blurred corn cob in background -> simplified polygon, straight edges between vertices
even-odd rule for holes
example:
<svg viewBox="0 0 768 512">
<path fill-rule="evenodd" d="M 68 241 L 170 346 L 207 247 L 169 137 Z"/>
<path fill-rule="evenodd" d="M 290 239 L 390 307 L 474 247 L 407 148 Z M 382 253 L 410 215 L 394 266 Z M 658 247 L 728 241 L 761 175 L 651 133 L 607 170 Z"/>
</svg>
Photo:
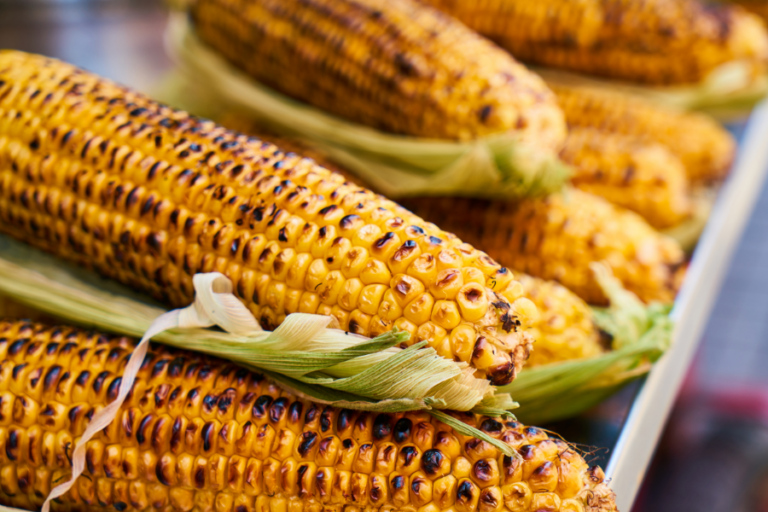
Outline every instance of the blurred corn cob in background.
<svg viewBox="0 0 768 512">
<path fill-rule="evenodd" d="M 538 199 L 512 202 L 449 198 L 421 198 L 404 200 L 402 204 L 428 220 L 437 221 L 461 238 L 485 248 L 488 254 L 512 268 L 546 279 L 558 281 L 591 304 L 606 304 L 606 298 L 590 269 L 591 262 L 606 262 L 625 288 L 633 292 L 643 301 L 672 302 L 682 279 L 683 252 L 677 243 L 657 232 L 635 213 L 621 209 L 596 196 L 576 189 Z"/>
<path fill-rule="evenodd" d="M 424 339 L 443 356 L 468 362 L 495 383 L 510 382 L 527 357 L 529 338 L 523 330 L 535 316 L 535 306 L 521 295 L 512 273 L 472 247 L 416 217 L 407 210 L 299 156 L 289 156 L 275 146 L 176 111 L 64 63 L 20 52 L 0 51 L 0 231 L 145 291 L 173 306 L 188 305 L 193 299 L 192 275 L 219 270 L 233 281 L 235 292 L 265 328 L 274 328 L 292 311 L 331 315 L 342 329 L 370 337 L 395 328 L 411 332 L 411 343 Z"/>
<path fill-rule="evenodd" d="M 734 6 L 714 5 L 708 2 L 695 0 L 545 0 L 534 2 L 527 0 L 498 0 L 490 2 L 470 2 L 459 0 L 424 0 L 493 40 L 523 61 L 579 72 L 656 85 L 699 83 L 720 66 L 730 63 L 738 63 L 748 68 L 748 72 L 754 75 L 765 73 L 768 56 L 768 36 L 764 24 L 754 15 Z"/>
<path fill-rule="evenodd" d="M 729 171 L 735 155 L 736 145 L 735 140 L 725 129 L 712 119 L 703 114 L 677 111 L 629 94 L 591 87 L 550 82 L 550 86 L 556 93 L 570 128 L 589 127 L 605 132 L 628 135 L 647 141 L 653 141 L 665 146 L 682 161 L 692 183 L 709 183 L 723 179 Z"/>
<path fill-rule="evenodd" d="M 665 229 L 680 224 L 691 214 L 690 192 L 685 169 L 680 161 L 665 147 L 659 144 L 629 136 L 587 128 L 575 127 L 570 132 L 560 156 L 566 162 L 573 166 L 572 184 L 580 189 L 602 197 L 615 204 L 637 212 L 657 229 Z"/>
<path fill-rule="evenodd" d="M 308 2 L 297 0 L 192 0 L 190 9 L 196 32 L 202 40 L 252 77 L 276 90 L 341 117 L 391 133 L 434 139 L 466 140 L 497 133 L 515 133 L 540 148 L 557 149 L 565 137 L 565 124 L 555 99 L 542 80 L 489 41 L 447 16 L 415 0 L 315 0 Z"/>
<path fill-rule="evenodd" d="M 589 466 L 571 446 L 535 427 L 462 413 L 456 417 L 516 449 L 521 458 L 507 457 L 487 442 L 461 435 L 426 413 L 374 414 L 318 405 L 292 396 L 263 376 L 214 358 L 155 345 L 147 356 L 132 391 L 115 420 L 86 444 L 86 469 L 73 488 L 53 504 L 53 510 L 100 510 L 110 506 L 122 512 L 145 510 L 191 510 L 199 506 L 215 512 L 285 510 L 292 512 L 390 507 L 436 512 L 451 509 L 490 512 L 533 510 L 615 512 L 614 493 L 606 486 L 601 468 Z M 133 341 L 69 328 L 50 328 L 22 322 L 2 322 L 0 387 L 5 420 L 0 427 L 0 504 L 37 511 L 53 486 L 69 477 L 71 449 L 95 413 L 114 400 Z"/>
<path fill-rule="evenodd" d="M 597 327 L 591 308 L 581 299 L 565 287 L 555 282 L 533 277 L 517 272 L 516 277 L 524 287 L 525 295 L 535 303 L 539 311 L 539 321 L 534 324 L 532 333 L 535 340 L 534 348 L 525 368 L 530 368 L 563 361 L 596 357 L 605 351 L 604 346 L 609 344 L 605 334 Z"/>
</svg>

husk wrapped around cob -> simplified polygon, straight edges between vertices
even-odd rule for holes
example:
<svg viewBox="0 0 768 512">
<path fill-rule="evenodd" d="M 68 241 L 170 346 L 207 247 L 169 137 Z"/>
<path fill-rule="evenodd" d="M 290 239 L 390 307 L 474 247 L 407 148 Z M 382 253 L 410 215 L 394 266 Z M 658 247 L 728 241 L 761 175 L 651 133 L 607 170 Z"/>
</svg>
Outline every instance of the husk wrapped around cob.
<svg viewBox="0 0 768 512">
<path fill-rule="evenodd" d="M 239 134 L 156 103 L 143 96 L 58 61 L 19 52 L 0 51 L 0 231 L 144 291 L 175 307 L 192 303 L 192 276 L 218 270 L 232 281 L 235 293 L 265 328 L 279 326 L 290 313 L 315 313 L 332 317 L 340 329 L 372 338 L 395 328 L 410 333 L 409 344 L 425 341 L 441 356 L 466 362 L 496 384 L 509 383 L 525 361 L 530 340 L 523 330 L 533 311 L 509 272 L 482 253 L 379 195 L 360 187 L 298 155 L 286 154 L 274 145 Z"/>
<path fill-rule="evenodd" d="M 516 278 L 522 285 L 526 296 L 538 307 L 539 319 L 532 327 L 534 348 L 521 374 L 519 384 L 503 388 L 525 398 L 515 413 L 528 422 L 540 424 L 577 415 L 603 400 L 631 381 L 644 375 L 669 346 L 672 336 L 672 323 L 668 316 L 670 306 L 658 304 L 646 306 L 633 294 L 625 290 L 621 282 L 602 263 L 588 268 L 596 290 L 611 304 L 608 308 L 592 307 L 571 291 L 556 282 L 534 277 L 515 271 Z M 325 154 L 291 138 L 280 137 L 265 131 L 261 125 L 246 117 L 229 111 L 220 120 L 225 126 L 275 142 L 288 150 L 310 155 L 325 166 L 356 180 L 347 170 L 337 165 Z"/>
<path fill-rule="evenodd" d="M 224 56 L 201 41 L 184 13 L 176 13 L 171 17 L 167 34 L 167 45 L 179 69 L 166 83 L 158 97 L 166 103 L 210 117 L 215 117 L 223 110 L 232 108 L 256 118 L 272 132 L 301 140 L 321 149 L 343 165 L 359 174 L 380 192 L 392 198 L 415 194 L 458 194 L 503 197 L 524 197 L 544 194 L 556 190 L 567 180 L 569 169 L 557 157 L 557 149 L 565 137 L 565 122 L 553 96 L 535 77 L 531 91 L 545 99 L 531 105 L 505 93 L 500 96 L 510 101 L 502 110 L 522 108 L 523 115 L 528 106 L 535 107 L 538 128 L 533 131 L 542 135 L 538 143 L 523 134 L 530 122 L 520 117 L 521 130 L 513 126 L 467 140 L 439 139 L 440 133 L 419 136 L 396 134 L 351 121 L 293 99 L 258 82 L 226 60 Z M 446 105 L 440 88 L 428 92 L 435 96 L 419 104 L 419 110 L 432 106 L 435 111 L 463 111 Z M 491 90 L 505 89 L 506 72 L 491 79 Z M 466 95 L 476 97 L 475 82 L 471 81 Z M 418 48 L 411 48 L 407 53 L 420 60 Z M 467 70 L 454 70 L 450 73 L 465 75 Z M 369 92 L 371 96 L 388 95 L 384 92 Z M 497 72 L 481 68 L 481 75 Z M 514 64 L 509 70 L 514 75 L 519 65 Z M 432 10 L 425 6 L 416 7 L 411 1 L 412 8 Z M 425 114 L 425 119 L 445 114 Z M 402 2 L 390 6 L 397 11 Z M 462 46 L 458 50 L 464 55 L 467 49 Z M 411 111 L 409 119 L 418 116 Z M 425 80 L 433 88 L 436 83 Z M 443 72 L 435 69 L 436 76 Z"/>
</svg>

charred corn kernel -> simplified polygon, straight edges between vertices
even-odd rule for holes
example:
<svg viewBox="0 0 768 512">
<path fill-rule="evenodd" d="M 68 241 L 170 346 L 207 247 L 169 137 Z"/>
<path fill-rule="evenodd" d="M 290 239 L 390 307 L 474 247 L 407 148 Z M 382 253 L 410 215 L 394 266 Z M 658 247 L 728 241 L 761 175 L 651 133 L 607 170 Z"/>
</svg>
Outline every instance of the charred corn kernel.
<svg viewBox="0 0 768 512">
<path fill-rule="evenodd" d="M 657 229 L 664 229 L 679 224 L 691 214 L 690 193 L 685 169 L 680 160 L 661 144 L 640 140 L 635 137 L 605 132 L 590 128 L 575 128 L 570 131 L 566 144 L 561 152 L 561 158 L 575 169 L 570 181 L 573 185 L 582 190 L 604 198 L 613 203 L 638 213 Z"/>
<path fill-rule="evenodd" d="M 732 136 L 715 121 L 704 114 L 680 111 L 659 105 L 643 98 L 616 91 L 586 86 L 578 86 L 550 83 L 571 127 L 587 127 L 606 132 L 631 136 L 643 141 L 655 142 L 666 147 L 683 163 L 689 180 L 694 183 L 710 182 L 723 179 L 728 172 L 735 156 L 736 143 Z"/>
<path fill-rule="evenodd" d="M 586 303 L 572 292 L 556 282 L 536 278 L 516 272 L 516 277 L 524 287 L 525 293 L 536 305 L 540 316 L 532 331 L 536 341 L 535 346 L 527 363 L 527 368 L 562 361 L 594 357 L 603 352 L 601 341 L 602 336 L 594 321 L 592 311 Z"/>
<path fill-rule="evenodd" d="M 593 262 L 605 262 L 626 288 L 645 301 L 671 302 L 679 286 L 683 271 L 684 253 L 676 242 L 658 233 L 636 214 L 613 205 L 600 198 L 578 190 L 569 190 L 564 193 L 518 202 L 507 202 L 452 198 L 422 198 L 404 201 L 408 207 L 427 219 L 439 219 L 444 226 L 473 243 L 485 248 L 491 256 L 508 266 L 541 278 L 560 282 L 590 304 L 605 304 L 607 300 L 595 280 L 589 265 Z M 477 317 L 480 312 L 471 310 L 471 297 L 481 297 L 486 291 L 470 283 L 456 297 L 464 319 Z"/>
<path fill-rule="evenodd" d="M 484 316 L 490 302 L 484 287 L 471 283 L 460 289 L 456 299 L 463 318 L 471 321 L 473 320 L 477 321 Z"/>
<path fill-rule="evenodd" d="M 606 487 L 601 469 L 591 468 L 565 442 L 549 439 L 542 430 L 465 413 L 461 419 L 500 439 L 525 439 L 526 445 L 517 447 L 524 462 L 505 456 L 488 443 L 462 436 L 423 413 L 376 414 L 318 406 L 282 391 L 262 376 L 241 370 L 230 363 L 202 355 L 152 345 L 137 378 L 151 399 L 145 412 L 126 402 L 114 423 L 121 436 L 111 440 L 108 426 L 86 445 L 84 474 L 56 506 L 75 509 L 106 507 L 127 511 L 170 506 L 183 511 L 198 507 L 231 512 L 237 505 L 265 511 L 314 511 L 326 506 L 351 507 L 410 507 L 437 512 L 452 506 L 457 510 L 500 511 L 523 499 L 514 490 L 526 485 L 528 501 L 546 507 L 560 499 L 574 510 L 615 511 L 612 492 Z M 69 470 L 73 437 L 82 427 L 67 422 L 59 433 L 47 432 L 42 429 L 42 410 L 32 420 L 11 414 L 7 426 L 0 427 L 0 451 L 5 457 L 0 473 L 0 504 L 16 506 L 23 502 L 38 508 L 47 493 Z M 10 346 L 21 355 L 40 341 L 54 353 L 131 350 L 132 341 L 66 327 L 52 328 L 21 322 L 0 322 L 0 350 Z M 162 367 L 180 375 L 169 394 L 191 397 L 199 396 L 202 382 L 208 382 L 202 407 L 180 409 L 172 415 L 160 411 L 167 383 L 157 379 Z M 115 398 L 97 394 L 89 404 L 54 400 L 45 406 L 66 408 L 66 416 L 83 416 L 86 425 L 93 413 Z M 78 363 L 59 359 L 29 363 L 43 375 L 55 375 L 42 381 L 44 390 L 57 386 L 64 374 L 49 371 L 57 366 L 67 373 Z M 514 484 L 505 483 L 504 478 L 510 467 L 528 467 Z M 13 401 L 31 401 L 27 387 L 11 392 Z M 209 413 L 231 418 L 225 421 L 202 419 Z M 107 362 L 102 358 L 93 370 L 100 374 Z M 0 385 L 7 388 L 12 375 L 3 375 Z M 50 341 L 63 332 L 67 344 Z M 23 359 L 10 360 L 14 367 L 24 365 Z M 234 413 L 245 403 L 248 413 Z M 215 404 L 208 413 L 205 404 Z M 599 502 L 604 508 L 589 508 Z"/>
<path fill-rule="evenodd" d="M 310 5 L 294 0 L 195 0 L 190 7 L 197 33 L 209 45 L 254 78 L 283 93 L 345 118 L 391 132 L 422 137 L 465 140 L 500 132 L 518 132 L 538 145 L 554 149 L 562 142 L 565 133 L 562 115 L 542 80 L 519 64 L 508 54 L 456 21 L 415 0 L 399 0 L 382 3 L 375 0 L 314 0 Z M 344 40 L 346 51 L 339 52 L 334 40 Z"/>
<path fill-rule="evenodd" d="M 483 254 L 382 197 L 353 184 L 308 160 L 259 140 L 234 133 L 160 105 L 140 95 L 58 61 L 14 51 L 2 51 L 0 61 L 0 230 L 72 261 L 92 267 L 107 276 L 148 292 L 175 307 L 192 302 L 191 276 L 199 272 L 221 271 L 232 280 L 235 292 L 265 328 L 273 328 L 292 311 L 331 315 L 340 327 L 362 335 L 372 336 L 408 321 L 408 332 L 435 330 L 449 345 L 452 331 L 460 322 L 497 327 L 489 340 L 499 347 L 494 362 L 482 371 L 495 385 L 511 382 L 527 356 L 530 337 L 489 302 L 506 303 L 503 292 L 517 284 L 509 272 Z M 84 403 L 95 400 L 94 381 L 99 375 L 89 370 L 89 352 L 56 391 Z M 473 297 L 459 296 L 466 285 L 463 271 L 471 269 L 504 285 L 471 283 Z M 458 300 L 458 309 L 449 306 L 432 321 L 436 301 Z M 27 370 L 19 369 L 17 383 L 29 377 Z M 464 350 L 446 345 L 445 355 Z"/>
<path fill-rule="evenodd" d="M 580 1 L 549 0 L 533 3 L 523 0 L 501 0 L 496 2 L 476 3 L 457 0 L 427 0 L 428 3 L 445 11 L 484 35 L 494 40 L 520 59 L 559 68 L 651 84 L 675 84 L 699 82 L 719 66 L 730 62 L 743 63 L 753 73 L 764 72 L 768 51 L 768 35 L 763 24 L 753 15 L 731 6 L 714 6 L 702 1 L 653 0 L 638 2 L 631 0 L 608 1 L 604 0 Z"/>
</svg>

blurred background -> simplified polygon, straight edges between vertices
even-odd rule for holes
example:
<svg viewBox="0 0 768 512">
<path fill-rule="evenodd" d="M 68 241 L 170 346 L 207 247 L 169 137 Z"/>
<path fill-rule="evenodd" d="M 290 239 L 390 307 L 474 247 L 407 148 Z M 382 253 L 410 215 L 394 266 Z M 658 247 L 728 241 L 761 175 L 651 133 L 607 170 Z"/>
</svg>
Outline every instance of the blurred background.
<svg viewBox="0 0 768 512">
<path fill-rule="evenodd" d="M 633 510 L 637 512 L 735 511 L 768 511 L 768 264 L 768 191 L 764 190 L 733 260 L 698 351 Z M 167 14 L 159 0 L 0 0 L 0 48 L 13 48 L 57 57 L 151 94 L 172 65 L 163 48 L 163 32 Z M 567 438 L 595 447 L 594 459 L 603 464 L 609 455 L 605 448 L 613 443 L 638 386 L 634 385 L 582 418 L 550 426 Z M 730 127 L 738 136 L 743 124 Z"/>
</svg>

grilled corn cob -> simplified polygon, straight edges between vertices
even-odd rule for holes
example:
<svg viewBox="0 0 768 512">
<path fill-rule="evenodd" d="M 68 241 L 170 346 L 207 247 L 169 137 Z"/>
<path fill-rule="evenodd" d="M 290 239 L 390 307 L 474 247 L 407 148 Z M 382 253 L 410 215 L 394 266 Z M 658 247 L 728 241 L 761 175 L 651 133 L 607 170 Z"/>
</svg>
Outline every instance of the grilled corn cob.
<svg viewBox="0 0 768 512">
<path fill-rule="evenodd" d="M 561 154 L 563 160 L 573 165 L 574 171 L 570 181 L 580 189 L 602 197 L 613 203 L 637 212 L 656 228 L 663 229 L 678 225 L 690 215 L 691 209 L 687 176 L 682 163 L 665 146 L 649 141 L 642 141 L 635 137 L 605 132 L 590 128 L 574 128 L 570 133 Z"/>
<path fill-rule="evenodd" d="M 193 296 L 192 276 L 199 272 L 221 271 L 231 279 L 236 293 L 266 328 L 272 328 L 294 311 L 334 316 L 340 328 L 371 337 L 395 327 L 412 333 L 411 342 L 424 339 L 442 355 L 469 363 L 496 384 L 510 382 L 526 358 L 530 340 L 522 328 L 536 315 L 532 302 L 519 295 L 520 288 L 509 271 L 485 255 L 386 199 L 351 183 L 305 158 L 285 154 L 272 144 L 234 133 L 160 105 L 144 97 L 58 61 L 7 50 L 0 57 L 0 231 L 143 290 L 176 307 L 191 303 Z"/>
<path fill-rule="evenodd" d="M 503 51 L 454 20 L 414 0 L 193 0 L 191 10 L 197 32 L 203 40 L 237 66 L 261 82 L 283 93 L 342 117 L 389 132 L 421 137 L 464 140 L 501 132 L 515 132 L 542 148 L 557 149 L 565 137 L 565 123 L 554 97 L 541 80 Z"/>
<path fill-rule="evenodd" d="M 730 169 L 735 153 L 736 145 L 732 136 L 721 126 L 704 114 L 677 111 L 628 94 L 585 86 L 572 86 L 550 83 L 566 115 L 568 124 L 572 127 L 592 127 L 603 131 L 619 133 L 657 142 L 665 146 L 683 162 L 690 180 L 694 183 L 705 183 L 723 179 Z"/>
<path fill-rule="evenodd" d="M 490 444 L 459 434 L 425 413 L 375 414 L 336 409 L 297 399 L 260 375 L 206 356 L 153 346 L 117 419 L 86 444 L 86 470 L 73 488 L 52 506 L 54 511 L 115 509 L 121 512 L 145 510 L 274 511 L 300 512 L 382 510 L 485 512 L 544 510 L 607 512 L 617 509 L 600 467 L 588 467 L 583 458 L 564 442 L 547 436 L 541 429 L 464 413 L 456 417 L 509 444 L 519 452 L 521 460 L 505 456 Z M 55 483 L 69 477 L 71 448 L 94 414 L 115 398 L 133 341 L 65 328 L 49 328 L 22 322 L 1 322 L 0 327 L 0 393 L 3 418 L 0 428 L 0 504 L 37 510 Z"/>
<path fill-rule="evenodd" d="M 603 346 L 606 335 L 596 326 L 591 309 L 584 301 L 569 290 L 556 282 L 544 280 L 520 273 L 516 273 L 516 277 L 524 287 L 525 293 L 536 305 L 540 313 L 538 321 L 534 324 L 532 333 L 535 340 L 534 349 L 526 364 L 527 368 L 564 361 L 596 357 L 604 351 Z"/>
<path fill-rule="evenodd" d="M 552 281 L 543 280 L 514 271 L 515 279 L 523 285 L 524 295 L 534 302 L 539 313 L 537 321 L 532 326 L 531 334 L 535 341 L 534 349 L 526 363 L 526 368 L 555 362 L 595 356 L 602 352 L 602 337 L 606 336 L 594 324 L 591 310 L 585 302 L 566 288 Z M 357 179 L 320 152 L 314 151 L 295 139 L 280 137 L 266 131 L 262 127 L 245 117 L 232 113 L 227 113 L 219 120 L 224 126 L 268 140 L 287 150 L 295 151 L 310 156 L 327 168 L 332 169 L 345 175 L 350 180 L 354 181 Z"/>
<path fill-rule="evenodd" d="M 488 253 L 508 266 L 541 278 L 558 281 L 588 302 L 594 304 L 607 304 L 607 299 L 595 279 L 590 267 L 590 263 L 605 261 L 625 287 L 644 301 L 672 302 L 679 284 L 684 255 L 677 243 L 655 231 L 636 214 L 613 205 L 600 198 L 578 190 L 570 190 L 563 194 L 552 195 L 542 199 L 525 200 L 518 203 L 454 198 L 421 198 L 404 201 L 404 205 L 428 220 L 436 220 L 459 236 L 484 247 Z"/>
<path fill-rule="evenodd" d="M 547 0 L 533 2 L 526 0 L 497 0 L 490 2 L 470 2 L 459 0 L 424 0 L 430 4 L 456 17 L 470 27 L 495 41 L 520 59 L 553 67 L 651 84 L 683 84 L 700 82 L 719 66 L 734 61 L 749 65 L 754 74 L 763 73 L 768 56 L 768 35 L 762 22 L 753 15 L 733 6 L 716 6 L 697 0 Z"/>
</svg>

